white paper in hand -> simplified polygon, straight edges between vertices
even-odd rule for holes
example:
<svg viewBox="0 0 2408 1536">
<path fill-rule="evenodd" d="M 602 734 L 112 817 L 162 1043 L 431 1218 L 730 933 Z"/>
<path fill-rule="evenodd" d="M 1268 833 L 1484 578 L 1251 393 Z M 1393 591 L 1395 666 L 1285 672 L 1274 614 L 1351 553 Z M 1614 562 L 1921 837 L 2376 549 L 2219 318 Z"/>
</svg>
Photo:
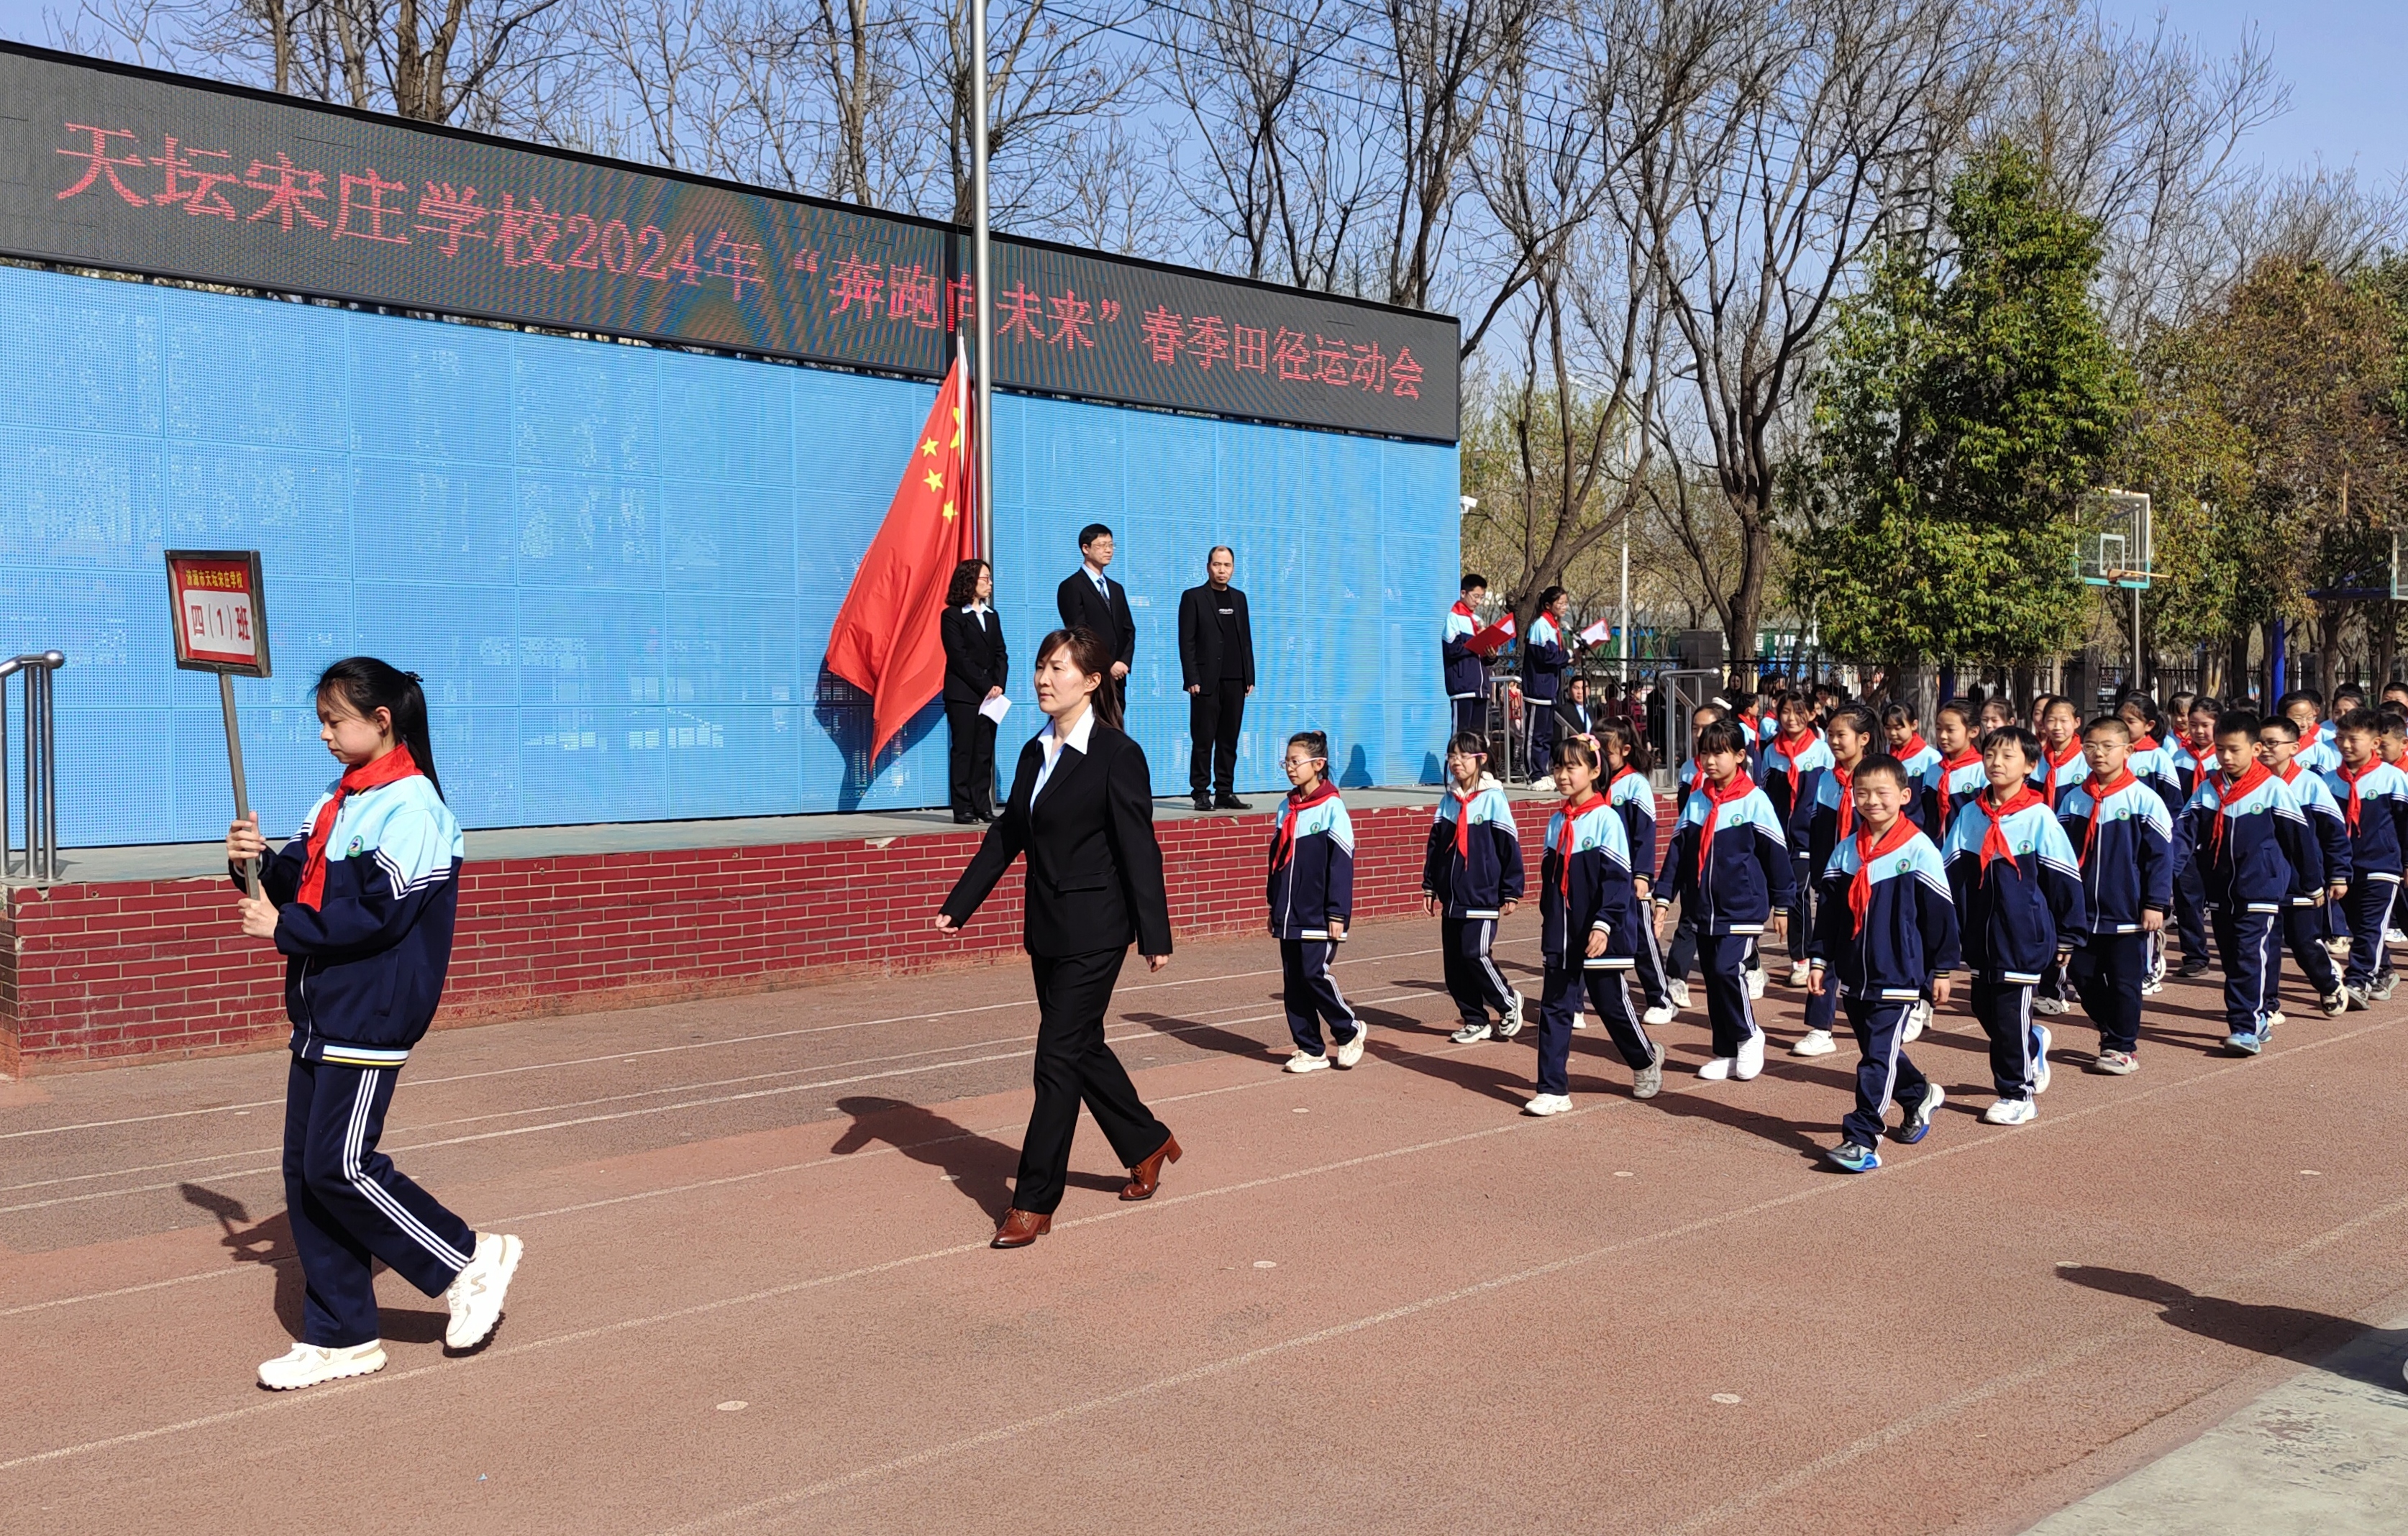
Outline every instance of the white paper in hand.
<svg viewBox="0 0 2408 1536">
<path fill-rule="evenodd" d="M 978 711 L 999 726 L 1011 706 L 1007 696 L 996 695 L 983 701 Z"/>
</svg>

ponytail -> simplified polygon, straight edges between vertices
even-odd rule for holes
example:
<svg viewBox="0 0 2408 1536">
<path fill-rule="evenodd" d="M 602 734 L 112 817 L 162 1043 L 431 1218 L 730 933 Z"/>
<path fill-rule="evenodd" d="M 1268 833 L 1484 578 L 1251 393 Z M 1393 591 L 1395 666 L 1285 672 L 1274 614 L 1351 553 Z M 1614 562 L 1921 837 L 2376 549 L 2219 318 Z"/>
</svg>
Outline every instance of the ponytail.
<svg viewBox="0 0 2408 1536">
<path fill-rule="evenodd" d="M 417 673 L 402 671 L 377 658 L 354 655 L 333 663 L 322 674 L 315 692 L 319 699 L 337 698 L 363 719 L 371 719 L 378 709 L 388 711 L 394 740 L 408 750 L 414 763 L 440 797 L 442 793 L 432 747 L 425 697 Z"/>
</svg>

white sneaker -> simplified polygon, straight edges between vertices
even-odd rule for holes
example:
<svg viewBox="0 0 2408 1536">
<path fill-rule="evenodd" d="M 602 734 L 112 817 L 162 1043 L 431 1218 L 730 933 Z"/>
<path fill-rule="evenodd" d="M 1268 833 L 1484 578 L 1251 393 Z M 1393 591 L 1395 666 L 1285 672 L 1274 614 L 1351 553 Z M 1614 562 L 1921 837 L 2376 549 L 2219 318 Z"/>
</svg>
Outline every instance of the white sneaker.
<svg viewBox="0 0 2408 1536">
<path fill-rule="evenodd" d="M 2259 1026 L 2258 1032 L 2261 1037 L 2270 1034 L 2275 1028 L 2286 1023 L 2286 1016 L 2278 1009 L 2264 1016 Z"/>
<path fill-rule="evenodd" d="M 1284 1069 L 1291 1073 L 1305 1073 L 1327 1069 L 1332 1065 L 1326 1055 L 1316 1055 L 1299 1049 L 1295 1051 L 1285 1064 Z"/>
<path fill-rule="evenodd" d="M 1587 1015 L 1584 1010 L 1574 1014 L 1570 1027 L 1574 1030 L 1586 1030 L 1589 1026 Z"/>
<path fill-rule="evenodd" d="M 1688 983 L 1684 981 L 1671 981 L 1667 984 L 1673 1008 L 1680 1011 L 1688 1010 L 1692 1005 L 1692 998 Z"/>
<path fill-rule="evenodd" d="M 1336 1063 L 1340 1068 L 1352 1069 L 1357 1065 L 1365 1053 L 1368 1038 L 1368 1026 L 1358 1018 L 1355 1022 L 1355 1032 L 1349 1040 L 1337 1047 Z"/>
<path fill-rule="evenodd" d="M 1740 1045 L 1731 1074 L 1738 1081 L 1749 1081 L 1758 1076 L 1763 1069 L 1767 1038 L 1759 1031 L 1742 1041 Z"/>
<path fill-rule="evenodd" d="M 1902 1023 L 1901 1039 L 1902 1043 L 1912 1043 L 1918 1040 L 1933 1017 L 1934 1009 L 1928 1000 L 1919 999 L 1907 1008 Z"/>
<path fill-rule="evenodd" d="M 1456 1043 L 1471 1043 L 1491 1038 L 1492 1028 L 1490 1022 L 1484 1018 L 1477 1021 L 1466 1021 L 1449 1037 Z"/>
<path fill-rule="evenodd" d="M 1697 1070 L 1696 1075 L 1702 1080 L 1719 1081 L 1730 1078 L 1736 1058 L 1727 1057 L 1714 1057 L 1702 1064 Z"/>
<path fill-rule="evenodd" d="M 1790 1049 L 1789 1055 L 1803 1057 L 1820 1056 L 1835 1053 L 1837 1049 L 1831 1031 L 1823 1029 L 1810 1029 Z"/>
<path fill-rule="evenodd" d="M 1983 1113 L 1982 1119 L 1986 1123 L 1995 1125 L 2018 1126 L 2029 1123 L 2036 1118 L 2036 1107 L 2029 1099 L 1999 1099 Z"/>
<path fill-rule="evenodd" d="M 2349 1001 L 2346 990 L 2336 990 L 2335 992 L 2319 999 L 2319 1011 L 2327 1017 L 2339 1016 L 2346 1011 Z"/>
<path fill-rule="evenodd" d="M 1523 1113 L 1534 1116 L 1549 1116 L 1565 1113 L 1572 1108 L 1572 1101 L 1568 1095 L 1541 1093 L 1536 1095 L 1526 1102 Z"/>
<path fill-rule="evenodd" d="M 2034 1096 L 2046 1091 L 2051 1082 L 2051 1067 L 2047 1055 L 2053 1043 L 2052 1033 L 2044 1026 L 2035 1026 L 2039 1039 L 2035 1057 Z"/>
<path fill-rule="evenodd" d="M 1767 973 L 1761 966 L 1746 969 L 1743 973 L 1747 996 L 1752 999 L 1761 999 L 1765 993 L 1767 983 Z"/>
<path fill-rule="evenodd" d="M 2045 1016 L 2055 1016 L 2063 1014 L 2069 1010 L 2063 998 L 2044 996 L 2036 996 L 2032 1003 L 2033 1012 Z"/>
<path fill-rule="evenodd" d="M 452 1316 L 444 1337 L 447 1347 L 453 1350 L 472 1349 L 488 1338 L 503 1314 L 506 1294 L 523 1254 L 523 1242 L 514 1235 L 480 1233 L 471 1263 L 461 1270 L 444 1295 Z"/>
<path fill-rule="evenodd" d="M 353 1346 L 330 1347 L 296 1342 L 286 1355 L 262 1363 L 258 1369 L 258 1380 L 262 1386 L 280 1391 L 297 1389 L 330 1381 L 373 1373 L 384 1368 L 387 1358 L 380 1340 Z"/>
<path fill-rule="evenodd" d="M 2327 953 L 2333 958 L 2342 961 L 2346 961 L 2351 952 L 2351 940 L 2346 938 L 2336 938 L 2326 940 Z"/>
<path fill-rule="evenodd" d="M 1650 1007 L 1641 1014 L 1641 1022 L 1648 1026 L 1660 1026 L 1670 1024 L 1676 1015 L 1676 1008 L 1669 1001 Z"/>
<path fill-rule="evenodd" d="M 1524 1012 L 1526 998 L 1516 990 L 1511 996 L 1510 1004 L 1496 1030 L 1497 1039 L 1512 1039 L 1524 1026 Z"/>
<path fill-rule="evenodd" d="M 2162 973 L 2149 977 L 2143 981 L 2141 990 L 2143 996 L 2154 996 L 2160 995 L 2165 987 Z"/>
<path fill-rule="evenodd" d="M 1788 983 L 1791 987 L 1803 988 L 1808 985 L 1810 978 L 1810 967 L 1807 962 L 1800 960 L 1793 960 L 1788 976 Z"/>
<path fill-rule="evenodd" d="M 1650 1065 L 1636 1069 L 1634 1074 L 1633 1098 L 1639 1099 L 1652 1098 L 1660 1092 L 1662 1081 L 1662 1069 L 1666 1054 L 1661 1042 L 1651 1042 L 1653 1050 Z"/>
</svg>

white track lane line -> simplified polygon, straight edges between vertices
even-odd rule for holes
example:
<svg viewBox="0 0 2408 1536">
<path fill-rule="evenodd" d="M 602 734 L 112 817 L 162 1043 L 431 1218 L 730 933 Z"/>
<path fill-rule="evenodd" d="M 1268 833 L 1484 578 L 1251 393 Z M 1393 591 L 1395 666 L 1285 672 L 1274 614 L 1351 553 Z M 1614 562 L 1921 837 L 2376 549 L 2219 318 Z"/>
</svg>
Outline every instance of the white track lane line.
<svg viewBox="0 0 2408 1536">
<path fill-rule="evenodd" d="M 1034 1046 L 932 1062 L 689 1100 L 425 1141 L 406 1142 L 382 1148 L 388 1156 L 411 1153 L 782 1096 L 1034 1056 Z M 177 1188 L 188 1180 L 171 1180 L 19 1202 L 0 1207 L 1 1215 Z M 1283 1012 L 1240 1019 L 1164 1028 L 1140 1026 L 1107 1039 L 1114 1044 L 1282 1018 Z M 280 1172 L 280 1148 L 258 1148 L 249 1156 L 279 1155 L 280 1162 L 245 1168 L 207 1170 L 201 1176 L 222 1180 Z M 1419 991 L 1362 1000 L 1358 1007 L 1413 1000 L 1427 995 Z M 953 1048 L 974 1050 L 996 1044 L 1010 1045 L 1035 1039 L 1034 1035 Z M 474 1117 L 470 1119 L 505 1118 L 526 1113 L 553 1113 L 549 1109 Z M 601 1103 L 651 1095 L 627 1095 L 587 1102 Z M 193 1167 L 193 1163 L 170 1163 L 160 1167 Z M 195 1161 L 218 1161 L 233 1154 Z"/>
<path fill-rule="evenodd" d="M 988 1249 L 982 1239 L 635 1318 L 627 1318 L 451 1360 L 320 1386 L 299 1394 L 0 1461 L 1 1472 L 146 1442 L 272 1412 L 295 1411 L 356 1393 L 390 1387 L 432 1374 L 763 1302 Z M 1208 1365 L 1108 1399 L 1094 1400 L 1095 1407 L 1262 1358 L 1612 1256 L 1706 1232 L 1778 1209 L 1865 1187 L 1857 1181 L 1819 1179 L 1798 1190 L 1469 1285 Z M 2128 1113 L 2132 1104 L 2266 1066 L 2390 1028 L 2397 1021 L 2387 1020 L 2268 1055 L 2229 1063 L 2180 1082 L 2164 1084 L 2020 1127 L 2002 1127 L 1896 1165 L 1901 1175 L 1948 1157 L 2042 1136 L 2105 1113 Z M 1529 1129 L 1545 1122 L 1518 1115 L 1498 1126 L 1212 1188 L 1157 1197 L 1055 1225 L 1062 1230 L 1098 1225 Z M 1007 1427 L 840 1479 L 839 1486 L 882 1473 L 888 1465 L 914 1465 L 1027 1430 Z M 2300 1249 L 2302 1253 L 2408 1207 L 2407 1199 L 2355 1217 Z M 1613 1108 L 1631 1109 L 1638 1101 L 1616 1098 L 1578 1108 L 1552 1121 L 1576 1120 Z M 1023 1424 L 1033 1428 L 1092 1409 L 1075 1405 Z"/>
<path fill-rule="evenodd" d="M 421 1088 L 537 1071 L 554 1070 L 625 1059 L 758 1042 L 824 1033 L 921 1022 L 1036 1005 L 1033 998 L 1018 998 L 996 1003 L 917 1013 L 604 1053 L 580 1057 L 429 1078 L 411 1078 L 412 1087 Z M 126 1126 L 148 1124 L 282 1105 L 281 1097 L 194 1109 L 0 1132 L 0 1141 Z M 1277 969 L 1127 984 L 1116 987 L 1114 996 L 1277 976 Z M 1372 964 L 1439 954 L 1436 947 L 1352 957 L 1333 965 Z M 643 1012 L 654 1008 L 687 1006 L 682 1004 L 649 1004 L 638 1009 L 598 1010 L 573 1017 L 591 1018 L 609 1013 Z M 1497 947 L 1537 941 L 1534 937 L 1498 941 Z M 777 990 L 792 994 L 814 989 L 811 983 Z M 741 999 L 729 998 L 706 1000 L 731 1002 Z M 844 982 L 832 981 L 819 985 L 837 986 Z"/>
</svg>

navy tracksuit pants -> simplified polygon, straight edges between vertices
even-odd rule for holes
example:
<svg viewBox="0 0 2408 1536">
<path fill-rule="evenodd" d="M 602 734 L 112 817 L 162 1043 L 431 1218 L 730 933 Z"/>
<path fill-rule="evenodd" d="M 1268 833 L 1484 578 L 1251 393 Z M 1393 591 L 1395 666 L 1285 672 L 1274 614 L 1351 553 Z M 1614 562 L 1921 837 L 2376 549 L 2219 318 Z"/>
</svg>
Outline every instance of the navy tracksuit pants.
<svg viewBox="0 0 2408 1536">
<path fill-rule="evenodd" d="M 2217 947 L 2225 961 L 2225 1004 L 2229 1031 L 2256 1034 L 2277 1006 L 2281 940 L 2276 928 L 2282 913 L 2272 911 L 2234 910 L 2220 906 L 2211 909 Z"/>
<path fill-rule="evenodd" d="M 1628 967 L 1587 967 L 1575 960 L 1571 965 L 1547 965 L 1539 1022 L 1537 1091 L 1542 1094 L 1568 1094 L 1568 1062 L 1572 1030 L 1584 1000 L 1593 1008 L 1626 1060 L 1634 1069 L 1646 1068 L 1654 1061 L 1654 1046 L 1630 1009 L 1627 986 Z"/>
<path fill-rule="evenodd" d="M 1988 1036 L 1995 1091 L 2000 1098 L 2028 1099 L 2035 1096 L 2040 1053 L 2039 1030 L 2033 1020 L 2032 983 L 1975 979 L 1969 987 L 1971 1010 Z"/>
<path fill-rule="evenodd" d="M 1749 953 L 1756 940 L 1753 935 L 1697 933 L 1693 940 L 1701 961 L 1713 1056 L 1734 1057 L 1741 1043 L 1761 1033 L 1754 1017 L 1745 979 Z"/>
<path fill-rule="evenodd" d="M 1927 1077 L 1906 1057 L 1901 1040 L 1904 1020 L 1913 1004 L 1872 998 L 1847 998 L 1845 1008 L 1861 1052 L 1856 1081 L 1856 1104 L 1840 1125 L 1843 1140 L 1869 1148 L 1876 1146 L 1886 1127 L 1886 1116 L 1893 1100 L 1919 1106 L 1929 1085 Z M 1827 977 L 1825 997 L 1834 996 L 1838 989 L 1836 980 Z"/>
<path fill-rule="evenodd" d="M 2209 960 L 2207 931 L 2208 914 L 2203 881 L 2196 863 L 2186 863 L 2176 875 L 2173 885 L 2173 916 L 2176 934 L 2182 948 L 2186 964 L 2205 963 Z"/>
<path fill-rule="evenodd" d="M 377 1147 L 399 1069 L 351 1067 L 294 1056 L 289 1073 L 282 1169 L 290 1225 L 305 1284 L 303 1343 L 345 1348 L 380 1337 L 371 1263 L 380 1259 L 427 1296 L 440 1296 L 473 1256 L 477 1238 L 468 1226 L 395 1168 Z"/>
<path fill-rule="evenodd" d="M 1485 741 L 1488 734 L 1488 706 L 1484 696 L 1476 696 L 1452 699 L 1455 729 L 1457 733 L 1469 733 Z"/>
<path fill-rule="evenodd" d="M 1444 980 L 1447 990 L 1466 1022 L 1484 1022 L 1492 1007 L 1500 1016 L 1510 1010 L 1513 990 L 1497 968 L 1491 954 L 1498 920 L 1445 917 L 1441 919 L 1441 943 Z"/>
<path fill-rule="evenodd" d="M 1283 983 L 1283 1000 L 1288 1025 L 1297 1048 L 1315 1056 L 1324 1054 L 1323 1020 L 1328 1023 L 1331 1038 L 1342 1044 L 1352 1040 L 1360 1026 L 1329 970 L 1337 946 L 1333 940 L 1280 940 Z"/>
<path fill-rule="evenodd" d="M 2340 970 L 2326 945 L 2329 925 L 2326 909 L 2309 905 L 2286 906 L 2283 914 L 2284 935 L 2293 958 L 2319 999 L 2339 991 L 2343 984 Z M 2279 1007 L 2279 976 L 2273 987 Z"/>
<path fill-rule="evenodd" d="M 1811 854 L 1792 852 L 1794 900 L 1787 910 L 1787 954 L 1793 965 L 1806 960 L 1813 928 L 1815 890 Z M 1827 1012 L 1822 1027 L 1829 1027 L 1830 1013 Z"/>
<path fill-rule="evenodd" d="M 2084 1009 L 2100 1032 L 2101 1051 L 2136 1052 L 2143 1008 L 2143 985 L 2149 976 L 2154 946 L 2149 933 L 2092 933 L 2068 961 L 2069 979 Z"/>
<path fill-rule="evenodd" d="M 1530 774 L 1533 778 L 1547 774 L 1551 768 L 1556 721 L 1553 699 L 1535 699 L 1526 696 L 1524 715 L 1527 736 Z"/>
<path fill-rule="evenodd" d="M 2344 979 L 2347 985 L 2363 989 L 2373 985 L 2378 978 L 2389 970 L 2384 936 L 2401 886 L 2398 879 L 2363 875 L 2354 879 L 2344 904 L 2351 944 Z"/>
</svg>

